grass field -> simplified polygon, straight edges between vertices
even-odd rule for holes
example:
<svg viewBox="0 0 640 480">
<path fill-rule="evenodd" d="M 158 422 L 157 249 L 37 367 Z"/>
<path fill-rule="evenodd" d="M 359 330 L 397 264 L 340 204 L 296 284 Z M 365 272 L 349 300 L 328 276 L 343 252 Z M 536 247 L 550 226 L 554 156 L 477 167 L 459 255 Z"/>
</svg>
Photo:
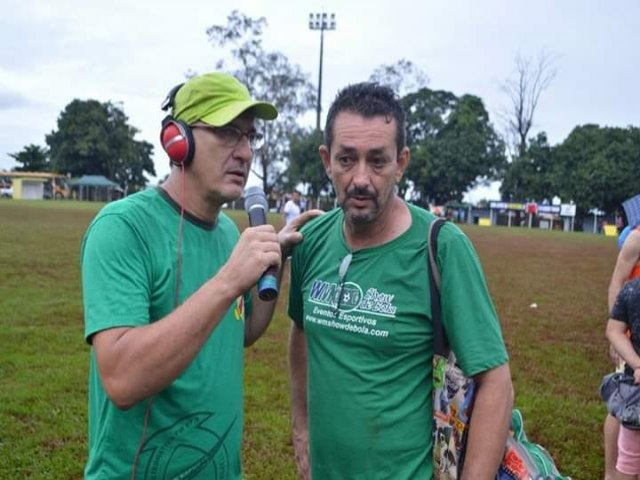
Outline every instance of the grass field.
<svg viewBox="0 0 640 480">
<path fill-rule="evenodd" d="M 563 473 L 577 480 L 602 479 L 601 427 L 605 411 L 596 391 L 602 376 L 609 368 L 604 330 L 606 315 L 606 290 L 617 252 L 614 239 L 589 234 L 534 231 L 522 229 L 464 227 L 479 252 L 500 317 L 511 358 L 517 405 L 524 413 L 526 430 L 531 439 L 545 446 L 551 452 Z M 86 455 L 86 423 L 88 347 L 84 342 L 79 267 L 79 247 L 84 230 L 101 205 L 91 203 L 1 200 L 0 213 L 0 479 L 80 479 Z M 246 351 L 244 469 L 246 479 L 295 479 L 289 437 L 289 409 L 286 361 L 286 339 L 289 323 L 285 312 L 286 277 L 277 313 L 267 334 L 253 347 Z M 234 216 L 242 229 L 246 224 L 243 211 Z"/>
</svg>

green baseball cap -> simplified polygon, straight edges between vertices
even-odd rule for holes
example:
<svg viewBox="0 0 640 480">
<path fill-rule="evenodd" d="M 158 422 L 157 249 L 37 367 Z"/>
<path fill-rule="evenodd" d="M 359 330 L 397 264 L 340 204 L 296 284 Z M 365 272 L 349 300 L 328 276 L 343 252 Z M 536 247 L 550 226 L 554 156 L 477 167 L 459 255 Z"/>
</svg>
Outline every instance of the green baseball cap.
<svg viewBox="0 0 640 480">
<path fill-rule="evenodd" d="M 173 101 L 173 117 L 189 124 L 199 121 L 214 126 L 222 126 L 228 124 L 248 109 L 254 108 L 258 118 L 269 120 L 275 119 L 278 114 L 276 108 L 270 103 L 252 100 L 247 88 L 233 76 L 223 73 L 210 73 L 197 76 L 192 78 L 179 88 Z"/>
</svg>

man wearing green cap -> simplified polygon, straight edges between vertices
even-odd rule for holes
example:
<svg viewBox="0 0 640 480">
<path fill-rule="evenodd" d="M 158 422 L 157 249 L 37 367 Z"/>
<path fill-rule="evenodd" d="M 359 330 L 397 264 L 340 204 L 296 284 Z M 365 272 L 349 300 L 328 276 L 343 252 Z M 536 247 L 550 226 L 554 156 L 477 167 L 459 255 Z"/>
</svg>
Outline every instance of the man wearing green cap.
<svg viewBox="0 0 640 480">
<path fill-rule="evenodd" d="M 262 138 L 254 124 L 255 118 L 273 120 L 278 114 L 271 104 L 252 100 L 245 86 L 228 74 L 214 73 L 195 77 L 171 91 L 164 105 L 173 111 L 162 123 L 161 142 L 172 163 L 171 175 L 160 187 L 140 192 L 106 206 L 91 223 L 83 241 L 81 258 L 86 341 L 91 345 L 89 392 L 89 456 L 85 471 L 86 479 L 176 479 L 241 479 L 242 394 L 243 347 L 254 343 L 268 326 L 276 302 L 261 302 L 252 288 L 268 266 L 279 266 L 294 244 L 302 239 L 298 229 L 319 211 L 311 211 L 277 233 L 271 224 L 247 228 L 241 236 L 232 220 L 220 210 L 223 204 L 241 198 L 249 173 L 254 150 L 261 145 Z"/>
</svg>

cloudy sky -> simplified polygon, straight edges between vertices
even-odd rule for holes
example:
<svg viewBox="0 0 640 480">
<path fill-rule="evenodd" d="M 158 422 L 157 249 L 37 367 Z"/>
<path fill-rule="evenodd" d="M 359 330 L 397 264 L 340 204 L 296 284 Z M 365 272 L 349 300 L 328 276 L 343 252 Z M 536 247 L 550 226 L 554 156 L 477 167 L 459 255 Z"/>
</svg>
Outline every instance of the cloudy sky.
<svg viewBox="0 0 640 480">
<path fill-rule="evenodd" d="M 634 0 L 409 0 L 349 0 L 237 0 L 233 2 L 194 0 L 175 1 L 159 0 L 2 0 L 0 67 L 0 170 L 16 166 L 9 155 L 32 143 L 45 146 L 44 136 L 57 128 L 58 115 L 73 98 L 120 102 L 132 125 L 140 130 L 139 138 L 154 143 L 157 176 L 169 173 L 166 158 L 157 140 L 162 113 L 159 106 L 169 89 L 184 80 L 186 71 L 209 72 L 223 54 L 208 42 L 206 28 L 224 22 L 234 7 L 251 16 L 266 16 L 268 23 L 264 43 L 265 49 L 282 51 L 317 83 L 320 32 L 308 30 L 308 13 L 318 11 L 335 12 L 338 29 L 325 34 L 323 92 L 324 111 L 340 87 L 366 79 L 377 66 L 405 58 L 415 63 L 429 76 L 431 88 L 478 95 L 483 99 L 495 123 L 500 124 L 496 113 L 509 102 L 500 87 L 513 72 L 516 55 L 535 57 L 545 51 L 554 58 L 558 74 L 540 100 L 533 131 L 546 131 L 552 144 L 561 142 L 577 124 L 592 123 L 613 126 L 640 125 L 640 1 Z M 316 117 L 312 114 L 303 120 L 313 126 Z M 482 190 L 474 194 L 478 199 L 491 193 Z"/>
</svg>

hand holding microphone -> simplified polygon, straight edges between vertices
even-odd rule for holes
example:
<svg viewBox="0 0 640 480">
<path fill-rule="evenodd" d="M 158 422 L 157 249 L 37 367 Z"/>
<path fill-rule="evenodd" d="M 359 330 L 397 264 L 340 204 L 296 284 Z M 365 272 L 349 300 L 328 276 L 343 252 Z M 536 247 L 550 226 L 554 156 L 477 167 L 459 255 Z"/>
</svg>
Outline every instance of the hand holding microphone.
<svg viewBox="0 0 640 480">
<path fill-rule="evenodd" d="M 267 224 L 267 217 L 268 205 L 265 194 L 259 187 L 249 187 L 245 192 L 245 209 L 249 218 L 249 225 L 253 227 Z M 270 301 L 275 300 L 278 294 L 278 267 L 274 266 L 269 266 L 259 279 L 257 286 L 259 298 L 264 301 Z"/>
<path fill-rule="evenodd" d="M 278 260 L 289 254 L 293 245 L 302 241 L 302 236 L 299 231 L 308 221 L 324 212 L 320 210 L 308 210 L 295 219 L 290 224 L 285 226 L 276 236 L 278 243 Z M 272 229 L 271 225 L 267 224 L 267 216 L 268 206 L 265 194 L 259 187 L 250 187 L 245 190 L 245 209 L 248 215 L 250 227 L 256 227 L 267 225 Z M 260 299 L 266 301 L 271 301 L 277 298 L 278 293 L 279 261 L 277 266 L 272 262 L 270 266 L 265 269 L 257 283 L 258 294 Z M 252 244 L 245 244 L 243 238 L 258 232 L 252 232 L 247 229 L 243 234 L 237 248 L 241 249 L 250 248 L 252 251 L 238 252 L 238 257 L 246 260 L 246 256 L 256 254 L 256 244 L 259 248 L 266 247 L 265 240 Z"/>
</svg>

